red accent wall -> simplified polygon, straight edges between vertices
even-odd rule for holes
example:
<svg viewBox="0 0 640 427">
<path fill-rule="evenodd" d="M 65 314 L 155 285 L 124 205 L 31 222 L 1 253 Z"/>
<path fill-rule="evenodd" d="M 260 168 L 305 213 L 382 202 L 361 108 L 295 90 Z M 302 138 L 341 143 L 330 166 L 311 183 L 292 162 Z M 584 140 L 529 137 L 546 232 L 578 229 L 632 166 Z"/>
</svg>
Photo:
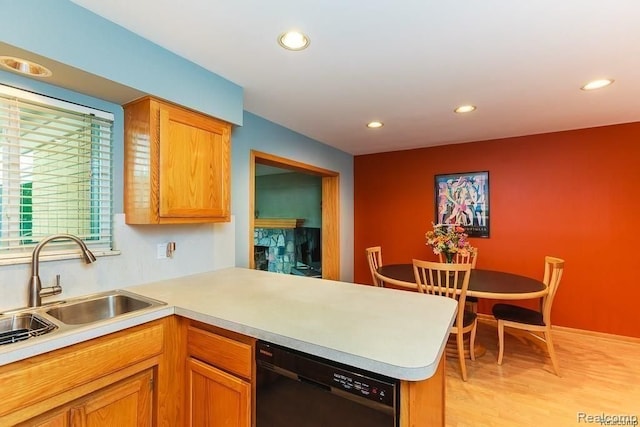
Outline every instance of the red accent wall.
<svg viewBox="0 0 640 427">
<path fill-rule="evenodd" d="M 566 259 L 565 272 L 552 311 L 553 324 L 582 329 L 636 337 L 640 337 L 636 311 L 640 298 L 640 282 L 636 265 L 640 243 L 636 233 L 640 228 L 640 122 L 627 124 L 495 140 L 358 156 L 354 160 L 354 280 L 359 283 L 372 283 L 365 257 L 365 247 L 381 245 L 384 264 L 411 262 L 411 258 L 436 259 L 429 247 L 425 246 L 424 235 L 434 220 L 434 174 L 489 170 L 490 191 L 490 237 L 470 239 L 479 249 L 477 268 L 500 270 L 542 279 L 545 254 Z M 492 301 L 481 301 L 480 310 L 489 314 Z"/>
</svg>

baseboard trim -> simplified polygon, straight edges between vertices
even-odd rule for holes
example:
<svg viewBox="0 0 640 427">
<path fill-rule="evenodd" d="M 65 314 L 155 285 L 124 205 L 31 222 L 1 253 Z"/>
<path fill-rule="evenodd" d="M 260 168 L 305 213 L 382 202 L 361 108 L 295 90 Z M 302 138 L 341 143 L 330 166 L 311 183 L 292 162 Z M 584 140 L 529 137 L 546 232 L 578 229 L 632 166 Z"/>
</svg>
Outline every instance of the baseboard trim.
<svg viewBox="0 0 640 427">
<path fill-rule="evenodd" d="M 595 337 L 595 338 L 604 339 L 620 342 L 625 342 L 637 344 L 640 344 L 640 338 L 626 336 L 594 331 L 580 329 L 554 325 L 552 325 L 552 330 L 556 332 Z M 496 321 L 492 315 L 481 313 L 477 313 L 478 320 L 483 322 L 495 325 Z"/>
</svg>

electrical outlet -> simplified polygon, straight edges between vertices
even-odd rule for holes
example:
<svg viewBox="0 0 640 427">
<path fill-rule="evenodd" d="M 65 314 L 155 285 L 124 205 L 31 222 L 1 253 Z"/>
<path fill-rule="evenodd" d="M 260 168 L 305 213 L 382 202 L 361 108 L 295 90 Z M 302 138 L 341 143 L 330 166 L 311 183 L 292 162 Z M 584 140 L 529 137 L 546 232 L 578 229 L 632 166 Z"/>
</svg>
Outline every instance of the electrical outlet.
<svg viewBox="0 0 640 427">
<path fill-rule="evenodd" d="M 157 259 L 166 259 L 167 257 L 167 244 L 169 243 L 160 243 L 158 244 L 157 245 Z"/>
</svg>

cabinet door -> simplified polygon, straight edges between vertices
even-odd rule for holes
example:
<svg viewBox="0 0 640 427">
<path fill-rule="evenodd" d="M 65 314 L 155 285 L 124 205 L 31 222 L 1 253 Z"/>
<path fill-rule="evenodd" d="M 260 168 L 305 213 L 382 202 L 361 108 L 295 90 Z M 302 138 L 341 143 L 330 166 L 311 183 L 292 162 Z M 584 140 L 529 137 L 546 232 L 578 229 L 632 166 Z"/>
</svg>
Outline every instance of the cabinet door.
<svg viewBox="0 0 640 427">
<path fill-rule="evenodd" d="M 171 105 L 161 104 L 160 108 L 159 211 L 160 217 L 179 218 L 225 218 L 229 216 L 230 180 L 229 176 L 230 164 L 230 125 Z"/>
<path fill-rule="evenodd" d="M 187 362 L 188 393 L 187 400 L 188 407 L 189 425 L 195 427 L 249 427 L 251 418 L 250 414 L 251 404 L 251 385 L 247 382 L 218 369 L 190 357 Z"/>
<path fill-rule="evenodd" d="M 17 427 L 67 427 L 69 424 L 69 407 L 65 407 L 62 409 L 54 410 L 45 414 L 28 421 L 24 423 L 18 425 Z"/>
<path fill-rule="evenodd" d="M 71 409 L 71 427 L 147 427 L 152 425 L 152 370 L 148 370 L 142 373 L 99 391 L 84 399 Z"/>
<path fill-rule="evenodd" d="M 56 415 L 52 417 L 45 421 L 39 423 L 34 426 L 38 427 L 66 427 L 68 424 L 68 412 L 64 412 Z"/>
</svg>

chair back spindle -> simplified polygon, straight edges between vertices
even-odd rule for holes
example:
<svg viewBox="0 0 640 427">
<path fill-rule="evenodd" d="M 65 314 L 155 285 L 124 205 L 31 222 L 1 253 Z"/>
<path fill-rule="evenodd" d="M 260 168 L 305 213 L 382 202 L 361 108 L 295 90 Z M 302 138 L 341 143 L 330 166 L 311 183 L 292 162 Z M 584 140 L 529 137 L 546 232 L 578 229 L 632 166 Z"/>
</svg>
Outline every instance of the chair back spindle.
<svg viewBox="0 0 640 427">
<path fill-rule="evenodd" d="M 475 247 L 473 251 L 468 251 L 465 253 L 456 252 L 453 259 L 455 264 L 471 264 L 471 268 L 474 269 L 476 268 L 478 249 Z M 444 264 L 445 260 L 441 252 L 439 255 L 439 262 Z"/>
<path fill-rule="evenodd" d="M 374 286 L 383 287 L 385 283 L 380 279 L 376 273 L 378 268 L 382 266 L 381 246 L 375 246 L 366 248 L 366 252 L 367 260 Z"/>
<path fill-rule="evenodd" d="M 545 324 L 551 325 L 551 308 L 563 274 L 564 268 L 564 260 L 555 257 L 545 256 L 545 270 L 543 279 L 543 283 L 547 286 L 548 292 L 541 300 L 541 310 Z"/>
</svg>

